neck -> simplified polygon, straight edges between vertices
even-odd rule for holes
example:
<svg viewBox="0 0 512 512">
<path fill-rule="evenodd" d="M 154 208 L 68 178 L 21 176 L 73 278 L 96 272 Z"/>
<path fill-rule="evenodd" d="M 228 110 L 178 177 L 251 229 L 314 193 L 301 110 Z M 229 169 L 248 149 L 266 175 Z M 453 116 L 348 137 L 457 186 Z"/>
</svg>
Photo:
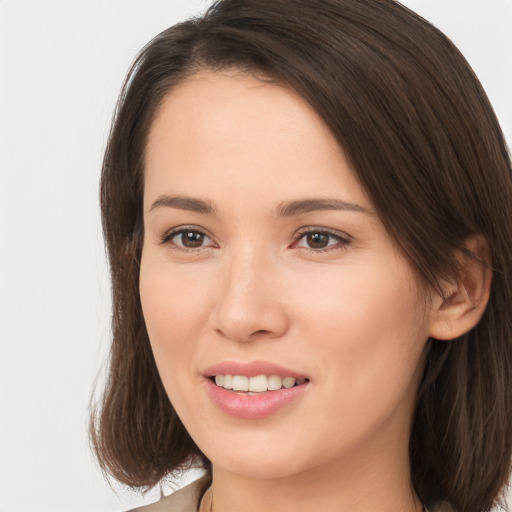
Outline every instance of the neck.
<svg viewBox="0 0 512 512">
<path fill-rule="evenodd" d="M 410 482 L 409 464 L 405 464 L 392 470 L 388 467 L 380 466 L 374 461 L 361 461 L 358 468 L 353 465 L 345 468 L 323 468 L 322 472 L 317 469 L 286 477 L 267 479 L 252 478 L 234 474 L 215 468 L 213 472 L 213 512 L 233 512 L 237 511 L 254 512 L 264 510 L 272 510 L 276 512 L 304 512 L 314 510 L 325 512 L 375 512 L 421 512 L 423 507 Z"/>
</svg>

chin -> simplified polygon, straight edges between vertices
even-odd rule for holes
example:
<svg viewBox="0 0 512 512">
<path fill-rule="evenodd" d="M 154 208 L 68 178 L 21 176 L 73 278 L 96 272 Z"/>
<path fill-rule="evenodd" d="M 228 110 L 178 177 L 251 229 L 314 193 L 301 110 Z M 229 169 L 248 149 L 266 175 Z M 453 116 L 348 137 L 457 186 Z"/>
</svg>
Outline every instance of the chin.
<svg viewBox="0 0 512 512">
<path fill-rule="evenodd" d="M 318 449 L 308 455 L 306 446 L 300 440 L 290 436 L 286 439 L 281 435 L 274 437 L 268 434 L 255 432 L 250 436 L 237 436 L 232 434 L 221 443 L 212 446 L 212 437 L 203 444 L 205 449 L 203 451 L 212 463 L 214 468 L 245 478 L 260 480 L 271 479 L 285 479 L 302 473 L 321 465 Z M 197 443 L 201 448 L 201 439 Z M 323 454 L 328 458 L 327 454 Z"/>
<path fill-rule="evenodd" d="M 286 460 L 276 460 L 271 458 L 267 459 L 253 460 L 248 457 L 241 460 L 240 458 L 234 459 L 216 461 L 212 459 L 213 467 L 240 477 L 255 480 L 272 480 L 285 479 L 296 475 L 301 472 L 299 468 L 290 463 L 295 459 L 289 458 Z"/>
</svg>

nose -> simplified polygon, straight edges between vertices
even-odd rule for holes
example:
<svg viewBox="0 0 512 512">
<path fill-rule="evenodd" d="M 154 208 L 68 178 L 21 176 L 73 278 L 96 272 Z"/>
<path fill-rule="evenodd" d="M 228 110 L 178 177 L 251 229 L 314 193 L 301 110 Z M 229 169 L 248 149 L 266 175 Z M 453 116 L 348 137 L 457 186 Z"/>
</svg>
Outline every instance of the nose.
<svg viewBox="0 0 512 512">
<path fill-rule="evenodd" d="M 289 327 L 289 317 L 286 311 L 285 297 L 280 292 L 279 263 L 273 262 L 260 253 L 250 249 L 226 259 L 218 282 L 217 302 L 212 312 L 211 324 L 217 333 L 226 338 L 242 343 L 251 342 L 262 338 L 266 339 L 277 338 L 285 334 Z"/>
</svg>

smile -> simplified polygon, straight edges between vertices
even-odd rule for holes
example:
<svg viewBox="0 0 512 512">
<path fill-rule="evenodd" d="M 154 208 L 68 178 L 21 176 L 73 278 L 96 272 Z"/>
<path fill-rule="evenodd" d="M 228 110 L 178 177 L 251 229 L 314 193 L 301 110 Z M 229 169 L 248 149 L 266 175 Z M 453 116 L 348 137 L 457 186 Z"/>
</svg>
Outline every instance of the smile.
<svg viewBox="0 0 512 512">
<path fill-rule="evenodd" d="M 288 389 L 306 382 L 307 378 L 284 377 L 277 375 L 262 375 L 252 376 L 224 374 L 217 374 L 212 378 L 217 386 L 231 391 L 251 394 L 254 393 L 264 393 L 270 391 L 277 391 L 283 388 Z"/>
</svg>

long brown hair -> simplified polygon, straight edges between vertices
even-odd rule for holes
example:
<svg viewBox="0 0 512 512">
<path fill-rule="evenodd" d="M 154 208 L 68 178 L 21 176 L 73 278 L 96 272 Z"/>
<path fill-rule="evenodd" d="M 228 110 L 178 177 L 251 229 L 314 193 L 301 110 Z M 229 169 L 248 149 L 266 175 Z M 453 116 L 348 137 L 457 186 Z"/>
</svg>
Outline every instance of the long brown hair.
<svg viewBox="0 0 512 512">
<path fill-rule="evenodd" d="M 452 341 L 429 340 L 424 376 L 418 394 L 410 444 L 412 480 L 421 498 L 429 504 L 447 500 L 458 512 L 489 511 L 510 475 L 512 444 L 512 169 L 504 138 L 485 92 L 466 61 L 446 36 L 416 14 L 392 0 L 220 0 L 202 16 L 176 25 L 158 35 L 142 50 L 129 73 L 121 93 L 105 155 L 101 183 L 102 218 L 112 278 L 113 310 L 109 379 L 99 407 L 92 412 L 91 431 L 93 444 L 102 467 L 123 483 L 137 487 L 151 486 L 195 461 L 209 469 L 209 462 L 191 439 L 166 396 L 153 359 L 141 309 L 138 288 L 139 264 L 143 239 L 142 206 L 145 145 L 150 124 L 164 96 L 198 70 L 235 68 L 288 84 L 313 106 L 338 141 L 386 227 L 426 283 L 438 292 L 440 279 L 457 275 L 455 253 L 472 234 L 482 235 L 489 244 L 494 271 L 490 302 L 480 324 L 460 338 Z"/>
</svg>

